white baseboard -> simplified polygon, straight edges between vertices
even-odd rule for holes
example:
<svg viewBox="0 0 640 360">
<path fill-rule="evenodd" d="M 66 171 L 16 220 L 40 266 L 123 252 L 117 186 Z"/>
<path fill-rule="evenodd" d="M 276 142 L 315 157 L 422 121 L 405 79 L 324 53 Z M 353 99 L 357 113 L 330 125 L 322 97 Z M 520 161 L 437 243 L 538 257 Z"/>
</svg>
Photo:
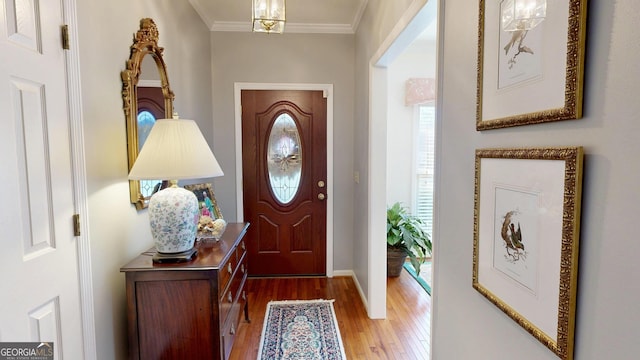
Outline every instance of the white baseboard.
<svg viewBox="0 0 640 360">
<path fill-rule="evenodd" d="M 354 277 L 355 275 L 353 271 L 354 270 L 335 270 L 333 271 L 333 275 L 332 277 L 340 276 L 345 277 L 343 276 Z"/>
<path fill-rule="evenodd" d="M 365 308 L 369 311 L 367 298 L 366 298 L 357 278 L 353 270 L 334 270 L 333 274 L 334 278 L 336 276 L 348 276 L 352 278 Z"/>
</svg>

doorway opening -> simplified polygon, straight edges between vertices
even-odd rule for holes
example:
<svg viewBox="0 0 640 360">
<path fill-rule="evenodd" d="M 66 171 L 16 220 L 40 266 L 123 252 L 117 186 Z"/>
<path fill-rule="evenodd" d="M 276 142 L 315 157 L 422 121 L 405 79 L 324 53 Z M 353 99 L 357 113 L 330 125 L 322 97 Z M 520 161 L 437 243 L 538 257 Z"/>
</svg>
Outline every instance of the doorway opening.
<svg viewBox="0 0 640 360">
<path fill-rule="evenodd" d="M 369 201 L 371 205 L 369 224 L 371 255 L 369 261 L 371 313 L 377 317 L 386 317 L 386 272 L 375 265 L 386 263 L 386 243 L 381 238 L 386 233 L 378 224 L 385 215 L 386 207 L 398 201 L 404 204 L 412 214 L 425 217 L 430 224 L 434 224 L 434 200 L 437 196 L 437 184 L 434 189 L 437 167 L 435 154 L 437 150 L 437 109 L 435 97 L 437 90 L 438 48 L 439 8 L 437 0 L 430 0 L 425 2 L 414 2 L 398 22 L 392 32 L 374 56 L 370 64 L 370 124 L 369 144 L 386 144 L 383 150 L 369 149 L 370 178 L 382 177 L 380 181 L 371 181 L 369 192 Z M 407 93 L 407 89 L 431 90 L 432 94 L 415 98 Z M 420 146 L 427 146 L 427 164 L 420 164 L 418 155 Z M 431 133 L 431 143 L 421 135 L 417 139 L 411 135 L 421 131 L 420 126 L 424 126 L 427 134 Z M 437 225 L 432 240 L 437 246 Z M 432 226 L 427 230 L 433 236 Z M 438 254 L 432 254 L 434 261 Z"/>
<path fill-rule="evenodd" d="M 424 28 L 409 45 L 400 52 L 387 66 L 387 159 L 386 184 L 387 206 L 398 203 L 423 222 L 425 232 L 432 236 L 433 212 L 433 196 L 435 144 L 436 43 L 436 19 L 418 19 Z M 431 278 L 423 275 L 431 273 L 431 258 L 421 268 L 421 275 L 430 288 Z"/>
</svg>

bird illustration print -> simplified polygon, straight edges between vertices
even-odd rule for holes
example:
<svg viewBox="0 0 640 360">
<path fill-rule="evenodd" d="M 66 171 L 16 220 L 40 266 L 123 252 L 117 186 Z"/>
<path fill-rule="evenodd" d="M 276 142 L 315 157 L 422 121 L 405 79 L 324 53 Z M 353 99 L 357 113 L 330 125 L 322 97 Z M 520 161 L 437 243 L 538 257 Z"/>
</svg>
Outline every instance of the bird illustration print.
<svg viewBox="0 0 640 360">
<path fill-rule="evenodd" d="M 528 33 L 528 30 L 520 29 L 511 32 L 512 36 L 508 42 L 504 47 L 505 55 L 509 54 L 510 50 L 515 49 L 516 51 L 514 55 L 508 60 L 509 68 L 510 70 L 516 63 L 516 58 L 522 53 L 534 54 L 533 50 L 529 47 L 524 45 L 523 43 Z"/>
<path fill-rule="evenodd" d="M 516 225 L 512 220 L 513 217 L 519 213 L 516 209 L 505 214 L 501 229 L 501 236 L 504 241 L 506 250 L 505 259 L 513 263 L 526 259 L 526 254 L 525 247 L 523 242 L 520 222 L 517 223 L 517 230 Z"/>
</svg>

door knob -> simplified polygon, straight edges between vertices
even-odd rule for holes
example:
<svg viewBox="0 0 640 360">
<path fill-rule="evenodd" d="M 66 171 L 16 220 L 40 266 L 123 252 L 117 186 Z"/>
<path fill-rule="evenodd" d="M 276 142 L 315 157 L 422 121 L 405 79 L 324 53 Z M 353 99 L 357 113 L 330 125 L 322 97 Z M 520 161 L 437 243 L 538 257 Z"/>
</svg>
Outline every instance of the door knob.
<svg viewBox="0 0 640 360">
<path fill-rule="evenodd" d="M 317 197 L 318 197 L 319 200 L 325 200 L 326 197 L 325 194 L 321 193 L 319 193 Z"/>
<path fill-rule="evenodd" d="M 319 188 L 324 188 L 325 186 L 325 182 L 321 180 L 317 182 L 317 184 Z"/>
</svg>

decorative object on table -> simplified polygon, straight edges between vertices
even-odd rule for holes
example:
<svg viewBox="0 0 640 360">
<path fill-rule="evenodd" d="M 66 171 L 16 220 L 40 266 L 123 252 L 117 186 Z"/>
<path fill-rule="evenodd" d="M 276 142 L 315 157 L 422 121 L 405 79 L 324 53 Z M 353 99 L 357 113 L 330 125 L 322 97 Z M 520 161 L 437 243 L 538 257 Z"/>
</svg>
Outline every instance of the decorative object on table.
<svg viewBox="0 0 640 360">
<path fill-rule="evenodd" d="M 283 33 L 286 21 L 285 12 L 285 0 L 252 0 L 252 32 L 279 33 Z"/>
<path fill-rule="evenodd" d="M 130 48 L 130 57 L 126 63 L 126 69 L 121 72 L 123 107 L 126 119 L 128 165 L 131 170 L 145 141 L 145 135 L 139 120 L 144 121 L 144 117 L 139 119 L 140 109 L 138 90 L 143 79 L 157 79 L 162 93 L 162 100 L 157 104 L 164 113 L 163 117 L 170 118 L 173 114 L 173 101 L 175 96 L 169 85 L 167 67 L 162 56 L 164 49 L 158 45 L 159 33 L 155 22 L 149 18 L 142 18 L 140 22 L 140 28 L 134 36 L 133 43 Z M 129 180 L 130 200 L 139 210 L 147 207 L 154 188 L 154 182 L 147 181 L 148 189 L 139 180 Z M 157 182 L 163 179 L 149 179 Z"/>
<path fill-rule="evenodd" d="M 197 240 L 203 240 L 212 239 L 219 240 L 226 228 L 226 221 L 223 219 L 214 219 L 209 216 L 201 215 L 198 222 L 197 235 Z"/>
<path fill-rule="evenodd" d="M 334 300 L 296 300 L 294 301 L 272 301 L 268 303 L 263 327 L 258 355 L 258 360 L 285 359 L 310 359 L 333 360 L 346 360 L 344 349 L 333 306 Z"/>
<path fill-rule="evenodd" d="M 191 260 L 196 254 L 194 247 L 200 211 L 196 195 L 190 191 L 177 186 L 177 180 L 184 179 L 208 178 L 224 175 L 219 165 L 195 121 L 175 118 L 158 120 L 152 129 L 129 175 L 129 179 L 170 179 L 170 186 L 154 194 L 149 203 L 149 217 L 151 228 L 157 251 L 154 262 L 174 262 Z"/>
<path fill-rule="evenodd" d="M 587 0 L 512 0 L 494 1 L 480 0 L 478 47 L 477 101 L 476 128 L 481 130 L 581 118 L 582 114 Z"/>
<path fill-rule="evenodd" d="M 577 278 L 583 151 L 582 147 L 563 147 L 559 148 L 492 149 L 476 150 L 473 267 L 473 287 L 562 359 L 573 360 L 573 350 Z"/>
<path fill-rule="evenodd" d="M 431 253 L 432 245 L 430 235 L 423 230 L 424 224 L 418 217 L 408 214 L 405 208 L 403 208 L 399 202 L 397 202 L 387 209 L 387 276 L 391 277 L 395 277 L 399 276 L 407 257 L 409 258 L 411 263 L 415 270 L 416 274 L 420 274 L 420 267 Z"/>
<path fill-rule="evenodd" d="M 218 206 L 212 187 L 211 183 L 204 183 L 200 184 L 193 184 L 185 185 L 184 188 L 193 192 L 198 201 L 200 214 L 198 225 L 197 240 L 215 239 L 218 240 L 223 233 L 226 227 L 226 223 Z"/>
</svg>

